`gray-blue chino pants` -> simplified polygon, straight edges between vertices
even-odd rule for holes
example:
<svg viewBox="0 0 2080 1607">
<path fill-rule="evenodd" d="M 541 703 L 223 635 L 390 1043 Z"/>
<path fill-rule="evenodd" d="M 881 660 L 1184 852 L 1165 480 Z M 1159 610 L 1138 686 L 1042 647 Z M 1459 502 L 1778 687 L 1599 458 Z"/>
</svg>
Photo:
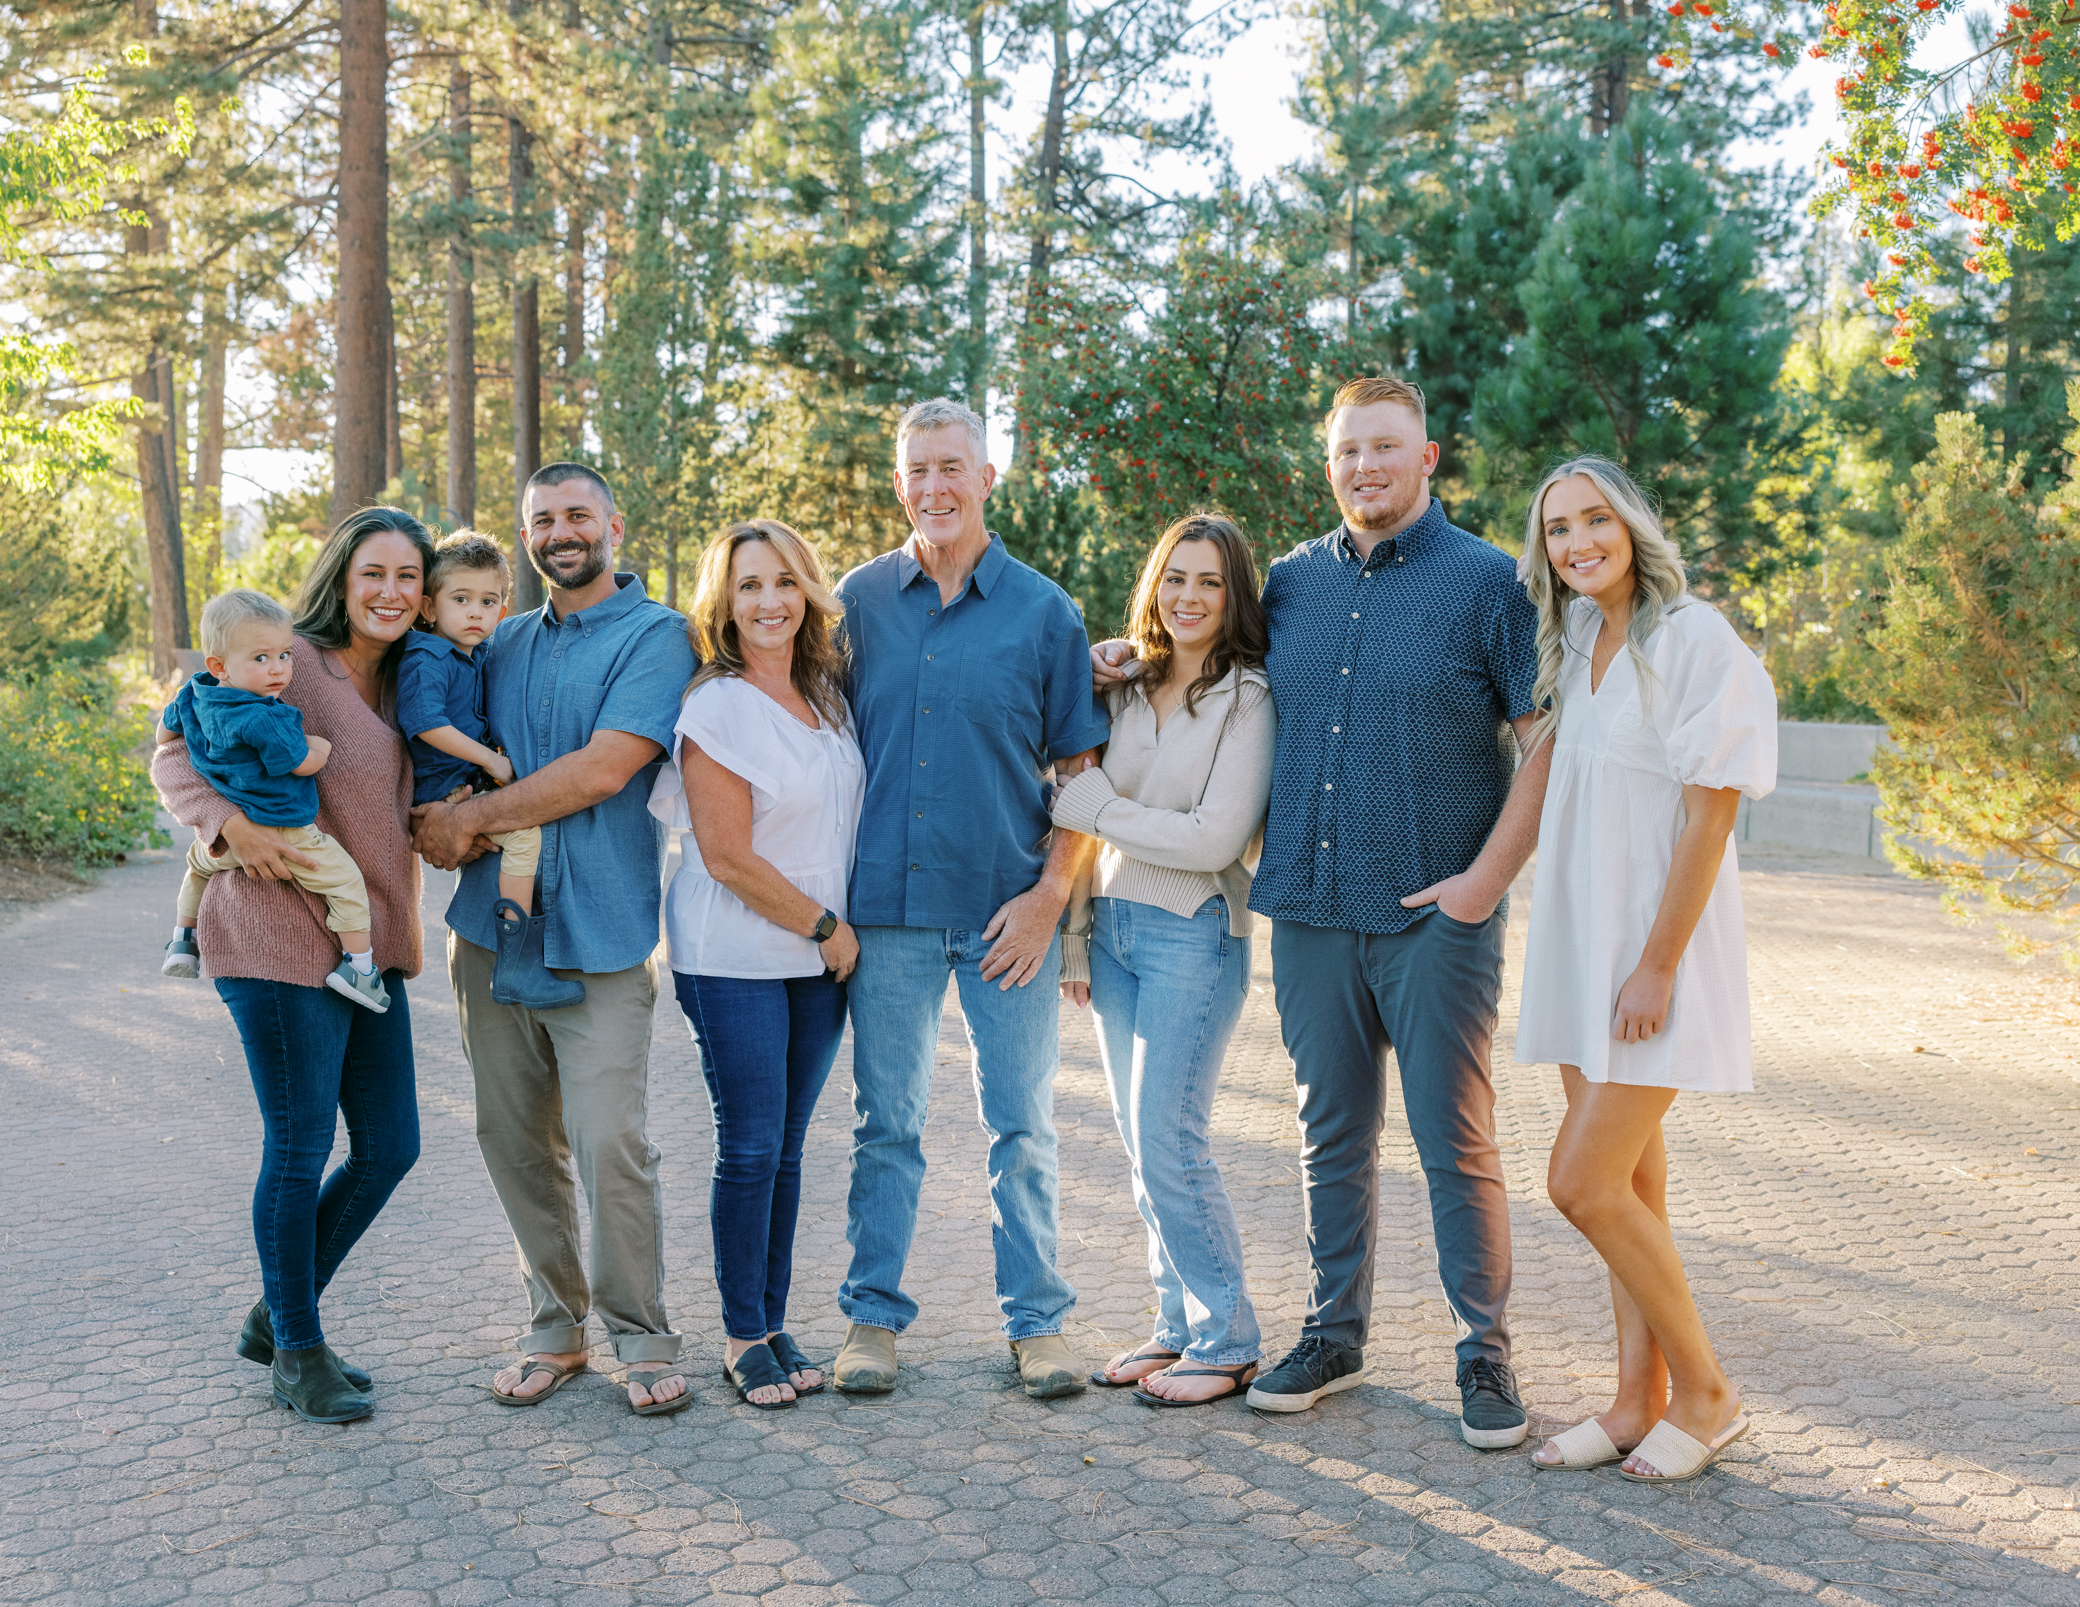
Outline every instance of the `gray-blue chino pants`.
<svg viewBox="0 0 2080 1607">
<path fill-rule="evenodd" d="M 1312 1279 L 1303 1332 L 1361 1348 L 1368 1334 L 1378 1233 L 1378 1148 L 1384 1115 L 1386 1056 L 1396 1052 L 1406 1113 L 1428 1186 L 1441 1282 L 1459 1325 L 1458 1359 L 1509 1359 L 1506 1302 L 1512 1276 L 1506 1194 L 1495 1130 L 1490 1048 L 1498 1013 L 1507 900 L 1487 921 L 1471 927 L 1434 910 L 1402 933 L 1376 936 L 1276 920 L 1271 941 L 1275 995 L 1285 1047 L 1294 1061 L 1302 1141 L 1302 1180 Z"/>
</svg>

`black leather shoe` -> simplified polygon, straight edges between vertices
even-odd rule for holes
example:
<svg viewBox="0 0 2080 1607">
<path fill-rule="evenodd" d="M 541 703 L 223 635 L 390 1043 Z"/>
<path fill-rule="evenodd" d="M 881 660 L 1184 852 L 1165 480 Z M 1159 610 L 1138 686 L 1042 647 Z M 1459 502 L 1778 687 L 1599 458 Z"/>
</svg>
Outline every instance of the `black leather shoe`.
<svg viewBox="0 0 2080 1607">
<path fill-rule="evenodd" d="M 291 1408 L 307 1421 L 325 1424 L 349 1422 L 369 1415 L 373 1409 L 372 1399 L 349 1386 L 329 1348 L 323 1345 L 296 1351 L 275 1349 L 271 1369 L 275 1404 Z"/>
<path fill-rule="evenodd" d="M 264 1365 L 271 1365 L 276 1352 L 269 1309 L 263 1299 L 255 1304 L 244 1323 L 236 1347 L 237 1353 L 245 1359 Z M 364 1395 L 372 1392 L 373 1379 L 367 1371 L 347 1364 L 334 1352 L 333 1359 L 348 1384 Z"/>
</svg>

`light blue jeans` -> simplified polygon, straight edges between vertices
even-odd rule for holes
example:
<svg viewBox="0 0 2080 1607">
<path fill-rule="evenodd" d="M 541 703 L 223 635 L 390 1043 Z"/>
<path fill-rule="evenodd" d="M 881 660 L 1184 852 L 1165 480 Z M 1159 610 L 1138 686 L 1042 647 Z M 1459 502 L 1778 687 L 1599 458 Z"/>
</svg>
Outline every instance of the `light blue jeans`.
<svg viewBox="0 0 2080 1607">
<path fill-rule="evenodd" d="M 1028 985 L 1006 989 L 979 974 L 990 944 L 976 931 L 864 926 L 856 929 L 861 953 L 847 990 L 852 1028 L 855 1120 L 848 1205 L 848 1238 L 854 1252 L 838 1301 L 847 1320 L 902 1332 L 920 1309 L 900 1285 L 914 1233 L 925 1164 L 922 1142 L 939 1027 L 949 975 L 956 979 L 967 1029 L 981 1126 L 989 1138 L 988 1160 L 997 1297 L 1007 1337 L 1016 1340 L 1061 1333 L 1076 1294 L 1057 1269 L 1058 1167 L 1051 1093 L 1058 1068 L 1059 938 Z"/>
<path fill-rule="evenodd" d="M 1209 1144 L 1210 1114 L 1224 1055 L 1247 998 L 1251 970 L 1250 939 L 1229 934 L 1226 899 L 1215 895 L 1187 919 L 1143 902 L 1096 898 L 1090 952 L 1091 1002 L 1118 1126 L 1130 1159 L 1135 1203 L 1149 1231 L 1149 1267 L 1160 1305 L 1152 1341 L 1201 1365 L 1238 1366 L 1260 1357 L 1260 1329 L 1247 1291 L 1239 1229 Z"/>
</svg>

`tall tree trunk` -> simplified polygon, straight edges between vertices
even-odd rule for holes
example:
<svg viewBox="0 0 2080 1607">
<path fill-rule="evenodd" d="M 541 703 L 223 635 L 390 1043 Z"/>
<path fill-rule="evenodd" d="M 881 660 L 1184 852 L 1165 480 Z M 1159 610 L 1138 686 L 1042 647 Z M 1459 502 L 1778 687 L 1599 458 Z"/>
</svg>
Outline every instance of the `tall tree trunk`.
<svg viewBox="0 0 2080 1607">
<path fill-rule="evenodd" d="M 568 426 L 573 442 L 583 440 L 582 382 L 580 372 L 585 357 L 586 217 L 583 203 L 573 200 L 566 213 L 563 313 L 560 348 L 560 398 L 565 407 L 578 409 Z"/>
<path fill-rule="evenodd" d="M 203 537 L 203 590 L 214 591 L 220 584 L 223 559 L 223 471 L 228 360 L 228 333 L 223 317 L 223 290 L 217 287 L 210 292 L 211 304 L 206 315 L 194 505 L 198 527 Z"/>
<path fill-rule="evenodd" d="M 990 358 L 988 318 L 986 98 L 987 86 L 983 0 L 978 0 L 967 17 L 970 170 L 969 177 L 969 227 L 968 302 L 969 346 L 967 385 L 970 404 L 978 414 L 987 414 Z"/>
<path fill-rule="evenodd" d="M 1049 13 L 1053 51 L 1053 65 L 1036 182 L 1034 230 L 1029 249 L 1028 318 L 1046 290 L 1055 233 L 1070 70 L 1066 0 L 1058 0 Z"/>
<path fill-rule="evenodd" d="M 331 516 L 335 524 L 350 512 L 379 498 L 386 480 L 389 408 L 388 295 L 387 45 L 385 0 L 340 0 L 340 153 L 335 224 L 338 252 L 334 464 Z"/>
<path fill-rule="evenodd" d="M 164 678 L 176 670 L 175 650 L 191 646 L 187 600 L 180 498 L 181 483 L 174 471 L 169 428 L 170 362 L 163 349 L 163 333 L 154 330 L 150 348 L 131 378 L 131 395 L 144 404 L 135 439 L 135 458 L 150 575 L 149 611 L 154 675 Z M 167 224 L 155 218 L 148 223 L 124 226 L 125 256 L 135 260 L 164 254 L 171 240 Z M 146 209 L 141 197 L 129 203 L 134 211 Z"/>
<path fill-rule="evenodd" d="M 2027 444 L 2022 437 L 2020 411 L 2023 401 L 2023 370 L 2027 312 L 2024 272 L 2026 253 L 2018 249 L 2011 257 L 2011 273 L 2004 312 L 2003 406 L 2005 417 L 2001 435 L 2003 450 L 2011 454 Z"/>
<path fill-rule="evenodd" d="M 512 407 L 516 546 L 515 555 L 515 607 L 522 612 L 540 606 L 543 599 L 542 581 L 526 557 L 526 485 L 541 462 L 540 404 L 541 400 L 539 293 L 537 277 L 515 260 L 512 287 Z M 528 235 L 532 185 L 532 137 L 519 117 L 508 117 L 509 169 L 514 234 L 523 241 Z"/>
<path fill-rule="evenodd" d="M 1591 121 L 1595 132 L 1606 136 L 1624 120 L 1629 103 L 1629 66 L 1622 41 L 1632 17 L 1626 0 L 1610 0 L 1610 19 L 1620 40 L 1614 47 L 1614 54 L 1604 62 L 1595 75 Z"/>
<path fill-rule="evenodd" d="M 403 453 L 401 435 L 400 387 L 396 351 L 394 298 L 386 284 L 383 299 L 383 354 L 385 377 L 385 484 L 400 481 L 403 475 Z"/>
<path fill-rule="evenodd" d="M 446 512 L 459 527 L 474 525 L 477 490 L 476 433 L 476 368 L 474 311 L 474 259 L 468 210 L 472 196 L 471 78 L 467 62 L 458 54 L 451 68 L 448 105 L 450 146 L 449 189 L 455 220 L 449 243 L 447 305 L 447 388 L 448 394 Z"/>
</svg>

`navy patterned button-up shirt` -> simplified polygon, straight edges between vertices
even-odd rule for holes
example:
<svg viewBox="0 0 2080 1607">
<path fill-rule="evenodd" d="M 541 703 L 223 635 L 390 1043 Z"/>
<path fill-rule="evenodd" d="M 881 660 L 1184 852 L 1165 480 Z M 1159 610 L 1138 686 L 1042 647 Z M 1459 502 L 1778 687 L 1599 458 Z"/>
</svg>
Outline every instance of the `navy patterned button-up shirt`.
<svg viewBox="0 0 2080 1607">
<path fill-rule="evenodd" d="M 1280 723 L 1268 820 L 1250 908 L 1275 919 L 1379 935 L 1405 930 L 1436 907 L 1402 908 L 1399 899 L 1470 867 L 1502 810 L 1514 773 L 1514 745 L 1505 722 L 1530 712 L 1536 675 L 1536 616 L 1507 553 L 1450 524 L 1434 498 L 1426 514 L 1362 559 L 1344 527 L 1298 547 L 1271 565 L 1263 595 L 1271 635 L 1267 667 Z"/>
</svg>

